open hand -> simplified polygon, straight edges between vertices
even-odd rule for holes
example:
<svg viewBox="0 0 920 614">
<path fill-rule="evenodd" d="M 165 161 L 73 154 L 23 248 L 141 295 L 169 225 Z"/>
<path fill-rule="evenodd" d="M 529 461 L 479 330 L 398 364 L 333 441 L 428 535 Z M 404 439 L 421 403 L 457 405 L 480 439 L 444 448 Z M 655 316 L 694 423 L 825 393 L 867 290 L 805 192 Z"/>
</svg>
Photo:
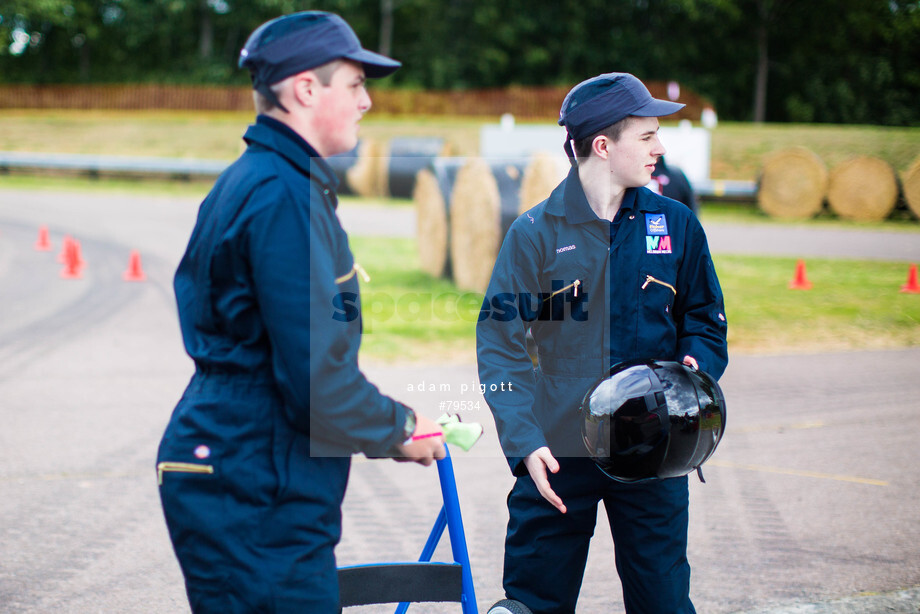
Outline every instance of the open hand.
<svg viewBox="0 0 920 614">
<path fill-rule="evenodd" d="M 566 513 L 567 509 L 560 497 L 553 491 L 548 480 L 547 469 L 552 473 L 557 473 L 560 468 L 559 462 L 555 459 L 548 447 L 544 446 L 534 451 L 524 459 L 524 463 L 539 492 L 545 499 L 562 513 Z"/>
</svg>

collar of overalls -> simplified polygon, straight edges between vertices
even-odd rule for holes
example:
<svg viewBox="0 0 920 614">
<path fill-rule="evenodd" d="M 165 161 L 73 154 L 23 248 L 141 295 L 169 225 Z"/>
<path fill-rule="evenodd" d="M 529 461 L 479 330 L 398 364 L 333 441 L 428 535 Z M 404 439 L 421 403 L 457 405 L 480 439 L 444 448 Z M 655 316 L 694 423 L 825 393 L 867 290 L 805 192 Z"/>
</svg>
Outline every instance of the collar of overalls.
<svg viewBox="0 0 920 614">
<path fill-rule="evenodd" d="M 304 173 L 327 188 L 334 191 L 338 186 L 338 179 L 330 166 L 310 144 L 287 125 L 280 121 L 265 115 L 258 115 L 255 123 L 248 128 L 243 138 L 249 144 L 257 144 L 275 151 Z"/>
<path fill-rule="evenodd" d="M 548 199 L 545 211 L 549 214 L 566 218 L 567 223 L 578 224 L 596 221 L 602 221 L 591 208 L 589 204 L 579 177 L 577 167 L 571 167 L 565 180 L 555 188 Z M 651 199 L 643 197 L 642 190 L 635 188 L 627 188 L 620 210 L 625 211 L 632 209 L 642 212 L 651 211 L 657 211 L 661 208 Z"/>
</svg>

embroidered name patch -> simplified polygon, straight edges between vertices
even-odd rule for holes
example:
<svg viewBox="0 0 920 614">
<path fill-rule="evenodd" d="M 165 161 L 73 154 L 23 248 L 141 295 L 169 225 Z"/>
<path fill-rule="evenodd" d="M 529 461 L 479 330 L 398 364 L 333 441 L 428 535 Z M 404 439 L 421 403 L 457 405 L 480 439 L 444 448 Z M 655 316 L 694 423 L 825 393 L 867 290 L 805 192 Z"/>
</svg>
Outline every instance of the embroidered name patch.
<svg viewBox="0 0 920 614">
<path fill-rule="evenodd" d="M 647 230 L 647 235 L 654 236 L 661 236 L 668 235 L 668 231 L 666 218 L 664 214 L 654 214 L 646 213 L 645 218 Z"/>
<path fill-rule="evenodd" d="M 575 250 L 576 248 L 576 244 L 572 244 L 567 246 L 555 249 L 557 254 L 565 252 Z"/>
</svg>

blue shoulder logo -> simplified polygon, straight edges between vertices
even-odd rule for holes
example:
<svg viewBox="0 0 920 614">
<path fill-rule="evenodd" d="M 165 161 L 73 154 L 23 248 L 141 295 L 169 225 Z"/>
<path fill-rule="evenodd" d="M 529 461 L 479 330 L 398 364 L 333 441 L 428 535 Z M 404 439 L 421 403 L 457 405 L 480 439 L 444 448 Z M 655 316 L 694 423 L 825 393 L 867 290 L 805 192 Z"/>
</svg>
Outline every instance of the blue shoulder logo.
<svg viewBox="0 0 920 614">
<path fill-rule="evenodd" d="M 668 235 L 667 222 L 665 214 L 661 213 L 656 214 L 646 213 L 645 218 L 647 230 L 647 235 L 654 236 L 663 236 Z"/>
</svg>

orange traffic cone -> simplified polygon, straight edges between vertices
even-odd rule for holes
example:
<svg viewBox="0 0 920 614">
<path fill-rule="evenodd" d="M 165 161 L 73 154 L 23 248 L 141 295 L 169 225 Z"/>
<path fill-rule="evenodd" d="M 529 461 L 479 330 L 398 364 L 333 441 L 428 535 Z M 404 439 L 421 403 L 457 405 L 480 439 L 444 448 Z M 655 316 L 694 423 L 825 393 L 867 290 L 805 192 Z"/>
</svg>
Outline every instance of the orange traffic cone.
<svg viewBox="0 0 920 614">
<path fill-rule="evenodd" d="M 60 274 L 63 279 L 78 279 L 82 277 L 82 260 L 79 251 L 79 246 L 78 242 L 71 240 L 66 244 L 65 265 Z"/>
<path fill-rule="evenodd" d="M 907 283 L 901 286 L 900 293 L 909 293 L 920 294 L 920 283 L 918 283 L 918 268 L 916 264 L 911 264 L 909 270 Z"/>
<path fill-rule="evenodd" d="M 812 288 L 812 283 L 807 278 L 805 261 L 801 259 L 797 261 L 795 275 L 794 279 L 789 284 L 789 289 L 796 289 L 807 290 Z"/>
<path fill-rule="evenodd" d="M 74 254 L 74 257 L 76 261 L 76 266 L 81 269 L 85 267 L 86 263 L 82 256 L 82 250 L 81 245 L 79 240 L 73 239 L 72 242 Z"/>
<path fill-rule="evenodd" d="M 123 274 L 123 279 L 126 281 L 142 281 L 147 278 L 142 269 L 140 254 L 137 250 L 132 250 L 130 256 L 128 269 Z"/>
<path fill-rule="evenodd" d="M 50 251 L 52 247 L 49 236 L 49 232 L 47 226 L 43 225 L 39 228 L 38 238 L 33 248 L 37 251 Z"/>
<path fill-rule="evenodd" d="M 62 240 L 62 248 L 57 258 L 58 262 L 63 264 L 67 264 L 68 253 L 71 248 L 70 244 L 74 241 L 70 235 L 65 235 Z"/>
</svg>

